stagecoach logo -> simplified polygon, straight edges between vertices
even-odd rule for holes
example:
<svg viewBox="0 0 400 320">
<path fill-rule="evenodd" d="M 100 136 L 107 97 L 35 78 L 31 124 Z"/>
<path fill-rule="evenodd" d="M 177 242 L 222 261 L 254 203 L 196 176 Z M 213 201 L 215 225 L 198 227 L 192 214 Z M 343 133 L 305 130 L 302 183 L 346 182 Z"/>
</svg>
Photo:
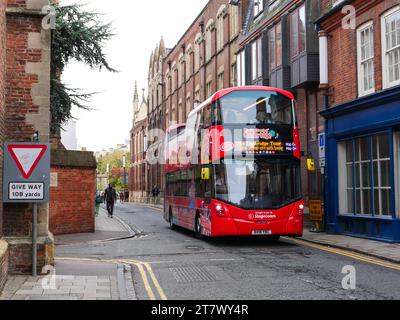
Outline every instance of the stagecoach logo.
<svg viewBox="0 0 400 320">
<path fill-rule="evenodd" d="M 272 219 L 276 219 L 276 215 L 271 212 L 264 213 L 258 212 L 254 213 L 256 214 L 249 214 L 249 220 L 255 220 L 255 219 L 259 220 Z"/>
<path fill-rule="evenodd" d="M 232 142 L 224 142 L 221 146 L 221 151 L 228 152 L 232 151 L 235 147 L 235 144 Z"/>
<path fill-rule="evenodd" d="M 275 130 L 265 129 L 264 129 L 244 128 L 244 137 L 247 139 L 261 139 L 266 140 L 279 139 L 279 132 L 278 134 Z"/>
</svg>

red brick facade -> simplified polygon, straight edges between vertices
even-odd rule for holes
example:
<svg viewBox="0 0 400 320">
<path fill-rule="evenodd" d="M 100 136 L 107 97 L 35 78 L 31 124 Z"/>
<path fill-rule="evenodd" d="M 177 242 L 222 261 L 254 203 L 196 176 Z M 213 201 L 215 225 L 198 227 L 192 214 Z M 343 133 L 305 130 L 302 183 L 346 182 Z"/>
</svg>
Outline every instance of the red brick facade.
<svg viewBox="0 0 400 320">
<path fill-rule="evenodd" d="M 40 141 L 45 142 L 49 140 L 50 105 L 50 31 L 42 29 L 42 7 L 49 2 L 43 0 L 9 0 L 1 1 L 0 8 L 0 140 L 1 147 L 5 141 L 31 141 L 34 131 L 40 131 Z M 18 274 L 31 272 L 32 254 L 31 238 L 32 234 L 32 205 L 3 204 L 3 211 L 0 205 L 0 234 L 8 243 L 9 259 L 8 257 L 9 272 Z M 38 272 L 47 263 L 53 259 L 47 255 L 47 247 L 52 245 L 52 240 L 48 230 L 48 205 L 40 205 L 38 215 Z M 6 265 L 4 258 L 0 257 L 2 266 Z M 4 274 L 3 270 L 0 270 L 0 275 Z M 0 278 L 0 284 L 4 280 Z"/>
<path fill-rule="evenodd" d="M 6 49 L 5 45 L 6 41 L 6 24 L 5 9 L 6 5 L 4 1 L 0 1 L 0 159 L 3 159 L 3 151 L 2 147 L 4 143 L 4 136 L 5 132 L 4 127 L 5 105 L 5 69 Z M 3 214 L 2 191 L 3 161 L 0 161 L 0 293 L 4 285 L 7 277 L 8 269 L 8 247 L 5 241 L 2 240 L 3 232 Z"/>
<path fill-rule="evenodd" d="M 169 127 L 171 123 L 184 123 L 195 102 L 200 102 L 205 100 L 213 93 L 221 89 L 236 85 L 235 79 L 236 71 L 236 55 L 238 48 L 238 39 L 241 23 L 241 19 L 238 14 L 236 20 L 238 27 L 234 33 L 231 32 L 231 20 L 232 10 L 238 7 L 230 6 L 228 0 L 211 0 L 206 6 L 165 59 L 164 63 L 165 87 L 165 98 L 164 102 L 165 114 L 165 126 Z M 217 49 L 217 25 L 219 16 L 223 19 L 223 42 L 221 47 Z M 206 56 L 206 36 L 210 32 L 211 41 L 210 56 Z M 196 68 L 196 48 L 199 44 L 199 64 Z M 217 81 L 221 76 L 222 82 Z"/>
<path fill-rule="evenodd" d="M 58 186 L 51 189 L 49 228 L 54 235 L 86 233 L 91 233 L 95 231 L 95 215 L 94 211 L 95 195 L 96 190 L 95 185 L 96 173 L 94 169 L 59 167 L 60 166 L 52 167 L 52 173 L 56 173 L 58 177 Z"/>
<path fill-rule="evenodd" d="M 341 11 L 325 20 L 321 25 L 321 29 L 329 33 L 328 52 L 336 54 L 329 54 L 329 78 L 331 94 L 332 94 L 330 104 L 333 106 L 358 98 L 358 82 L 357 59 L 357 28 L 369 21 L 373 21 L 374 26 L 375 88 L 376 92 L 380 91 L 383 87 L 382 70 L 382 48 L 381 17 L 387 11 L 399 4 L 398 0 L 357 0 L 350 3 L 356 10 L 356 29 L 345 29 L 341 27 L 342 19 L 346 16 Z"/>
</svg>

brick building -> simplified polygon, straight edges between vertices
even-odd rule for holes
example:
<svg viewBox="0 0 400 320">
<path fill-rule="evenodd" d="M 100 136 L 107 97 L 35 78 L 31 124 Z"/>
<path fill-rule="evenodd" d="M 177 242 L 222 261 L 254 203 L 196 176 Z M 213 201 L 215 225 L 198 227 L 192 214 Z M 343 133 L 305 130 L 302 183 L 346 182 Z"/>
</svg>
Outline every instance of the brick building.
<svg viewBox="0 0 400 320">
<path fill-rule="evenodd" d="M 321 69 L 321 86 L 326 88 L 326 110 L 321 113 L 326 118 L 327 136 L 327 225 L 328 232 L 346 234 L 392 242 L 400 242 L 400 174 L 399 170 L 400 152 L 400 8 L 399 0 L 355 0 L 325 1 L 326 10 L 317 22 L 321 43 Z"/>
<path fill-rule="evenodd" d="M 230 5 L 228 0 L 210 0 L 205 7 L 184 34 L 172 50 L 168 52 L 164 62 L 165 92 L 164 104 L 166 128 L 175 123 L 185 123 L 189 113 L 197 102 L 203 101 L 220 89 L 236 85 L 236 55 L 238 48 L 238 38 L 241 27 L 241 19 L 239 7 Z"/>
<path fill-rule="evenodd" d="M 148 123 L 148 132 L 159 129 L 165 132 L 165 114 L 163 108 L 164 91 L 163 93 L 164 85 L 163 65 L 167 52 L 163 38 L 152 53 L 150 59 L 148 79 Z M 162 137 L 155 133 L 154 137 L 148 137 L 148 147 L 147 154 L 152 156 L 153 161 L 149 162 L 148 181 L 146 188 L 149 195 L 155 185 L 161 190 L 164 184 L 163 165 L 157 160 L 162 153 L 161 149 L 163 145 Z M 160 203 L 164 193 L 162 191 L 158 199 L 151 199 L 151 201 L 155 201 Z"/>
<path fill-rule="evenodd" d="M 34 131 L 40 131 L 40 141 L 45 142 L 49 141 L 50 104 L 50 39 L 51 32 L 42 28 L 42 7 L 50 2 L 43 0 L 9 0 L 0 2 L 0 136 L 1 150 L 5 141 L 31 141 Z M 4 204 L 0 201 L 0 290 L 8 268 L 10 273 L 31 273 L 31 255 L 32 205 Z M 52 260 L 48 248 L 53 242 L 48 229 L 48 218 L 49 212 L 48 205 L 40 205 L 38 215 L 38 271 L 48 262 Z"/>
<path fill-rule="evenodd" d="M 145 202 L 149 195 L 146 188 L 147 184 L 149 167 L 146 161 L 147 140 L 148 106 L 144 93 L 144 88 L 142 98 L 140 102 L 136 83 L 135 87 L 133 103 L 134 113 L 133 125 L 130 133 L 131 141 L 131 165 L 129 175 L 129 185 L 130 201 L 135 202 Z"/>
<path fill-rule="evenodd" d="M 210 0 L 178 42 L 172 49 L 166 49 L 163 39 L 151 54 L 148 79 L 148 115 L 144 118 L 136 117 L 131 135 L 132 163 L 130 185 L 131 200 L 136 200 L 149 202 L 155 200 L 150 197 L 153 187 L 157 186 L 161 190 L 160 198 L 154 201 L 161 201 L 164 193 L 163 165 L 145 162 L 146 157 L 156 161 L 162 158 L 162 141 L 146 136 L 154 129 L 160 129 L 164 132 L 170 126 L 176 123 L 185 123 L 189 113 L 197 103 L 203 101 L 219 89 L 237 85 L 236 68 L 236 56 L 243 11 L 237 6 L 230 5 L 228 0 Z M 248 0 L 242 1 L 247 6 Z M 135 102 L 138 103 L 137 92 Z"/>
<path fill-rule="evenodd" d="M 323 200 L 323 181 L 319 164 L 319 134 L 325 131 L 323 118 L 318 115 L 323 106 L 323 98 L 319 90 L 319 59 L 318 36 L 313 23 L 320 15 L 321 10 L 320 1 L 306 0 L 264 0 L 260 1 L 251 1 L 247 9 L 243 30 L 240 39 L 240 47 L 238 55 L 238 85 L 264 85 L 281 88 L 292 92 L 295 96 L 297 103 L 297 113 L 300 132 L 302 157 L 302 189 L 305 200 Z M 313 172 L 307 172 L 307 159 L 314 159 L 318 169 Z"/>
</svg>

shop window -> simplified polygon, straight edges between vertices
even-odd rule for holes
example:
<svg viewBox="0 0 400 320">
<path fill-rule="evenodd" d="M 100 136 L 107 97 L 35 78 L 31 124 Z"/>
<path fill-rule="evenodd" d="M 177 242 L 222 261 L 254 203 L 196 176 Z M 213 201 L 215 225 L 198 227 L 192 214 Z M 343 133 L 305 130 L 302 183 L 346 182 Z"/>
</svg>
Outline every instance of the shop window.
<svg viewBox="0 0 400 320">
<path fill-rule="evenodd" d="M 391 193 L 393 188 L 391 178 L 394 173 L 391 170 L 391 166 L 390 137 L 388 132 L 378 134 L 354 139 L 339 143 L 339 188 L 340 210 L 340 214 L 350 214 L 391 217 L 393 213 L 392 208 L 393 201 Z"/>
</svg>

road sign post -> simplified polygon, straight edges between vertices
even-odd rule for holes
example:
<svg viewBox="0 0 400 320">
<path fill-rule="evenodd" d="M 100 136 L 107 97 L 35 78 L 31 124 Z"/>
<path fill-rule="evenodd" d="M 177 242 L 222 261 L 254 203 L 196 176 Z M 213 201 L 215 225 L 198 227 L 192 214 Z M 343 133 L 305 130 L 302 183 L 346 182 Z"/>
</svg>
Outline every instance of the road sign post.
<svg viewBox="0 0 400 320">
<path fill-rule="evenodd" d="M 6 143 L 4 149 L 3 184 L 3 203 L 33 203 L 32 222 L 32 272 L 33 276 L 37 276 L 37 227 L 38 203 L 49 203 L 50 177 L 50 145 L 45 143 L 33 143 Z"/>
</svg>

